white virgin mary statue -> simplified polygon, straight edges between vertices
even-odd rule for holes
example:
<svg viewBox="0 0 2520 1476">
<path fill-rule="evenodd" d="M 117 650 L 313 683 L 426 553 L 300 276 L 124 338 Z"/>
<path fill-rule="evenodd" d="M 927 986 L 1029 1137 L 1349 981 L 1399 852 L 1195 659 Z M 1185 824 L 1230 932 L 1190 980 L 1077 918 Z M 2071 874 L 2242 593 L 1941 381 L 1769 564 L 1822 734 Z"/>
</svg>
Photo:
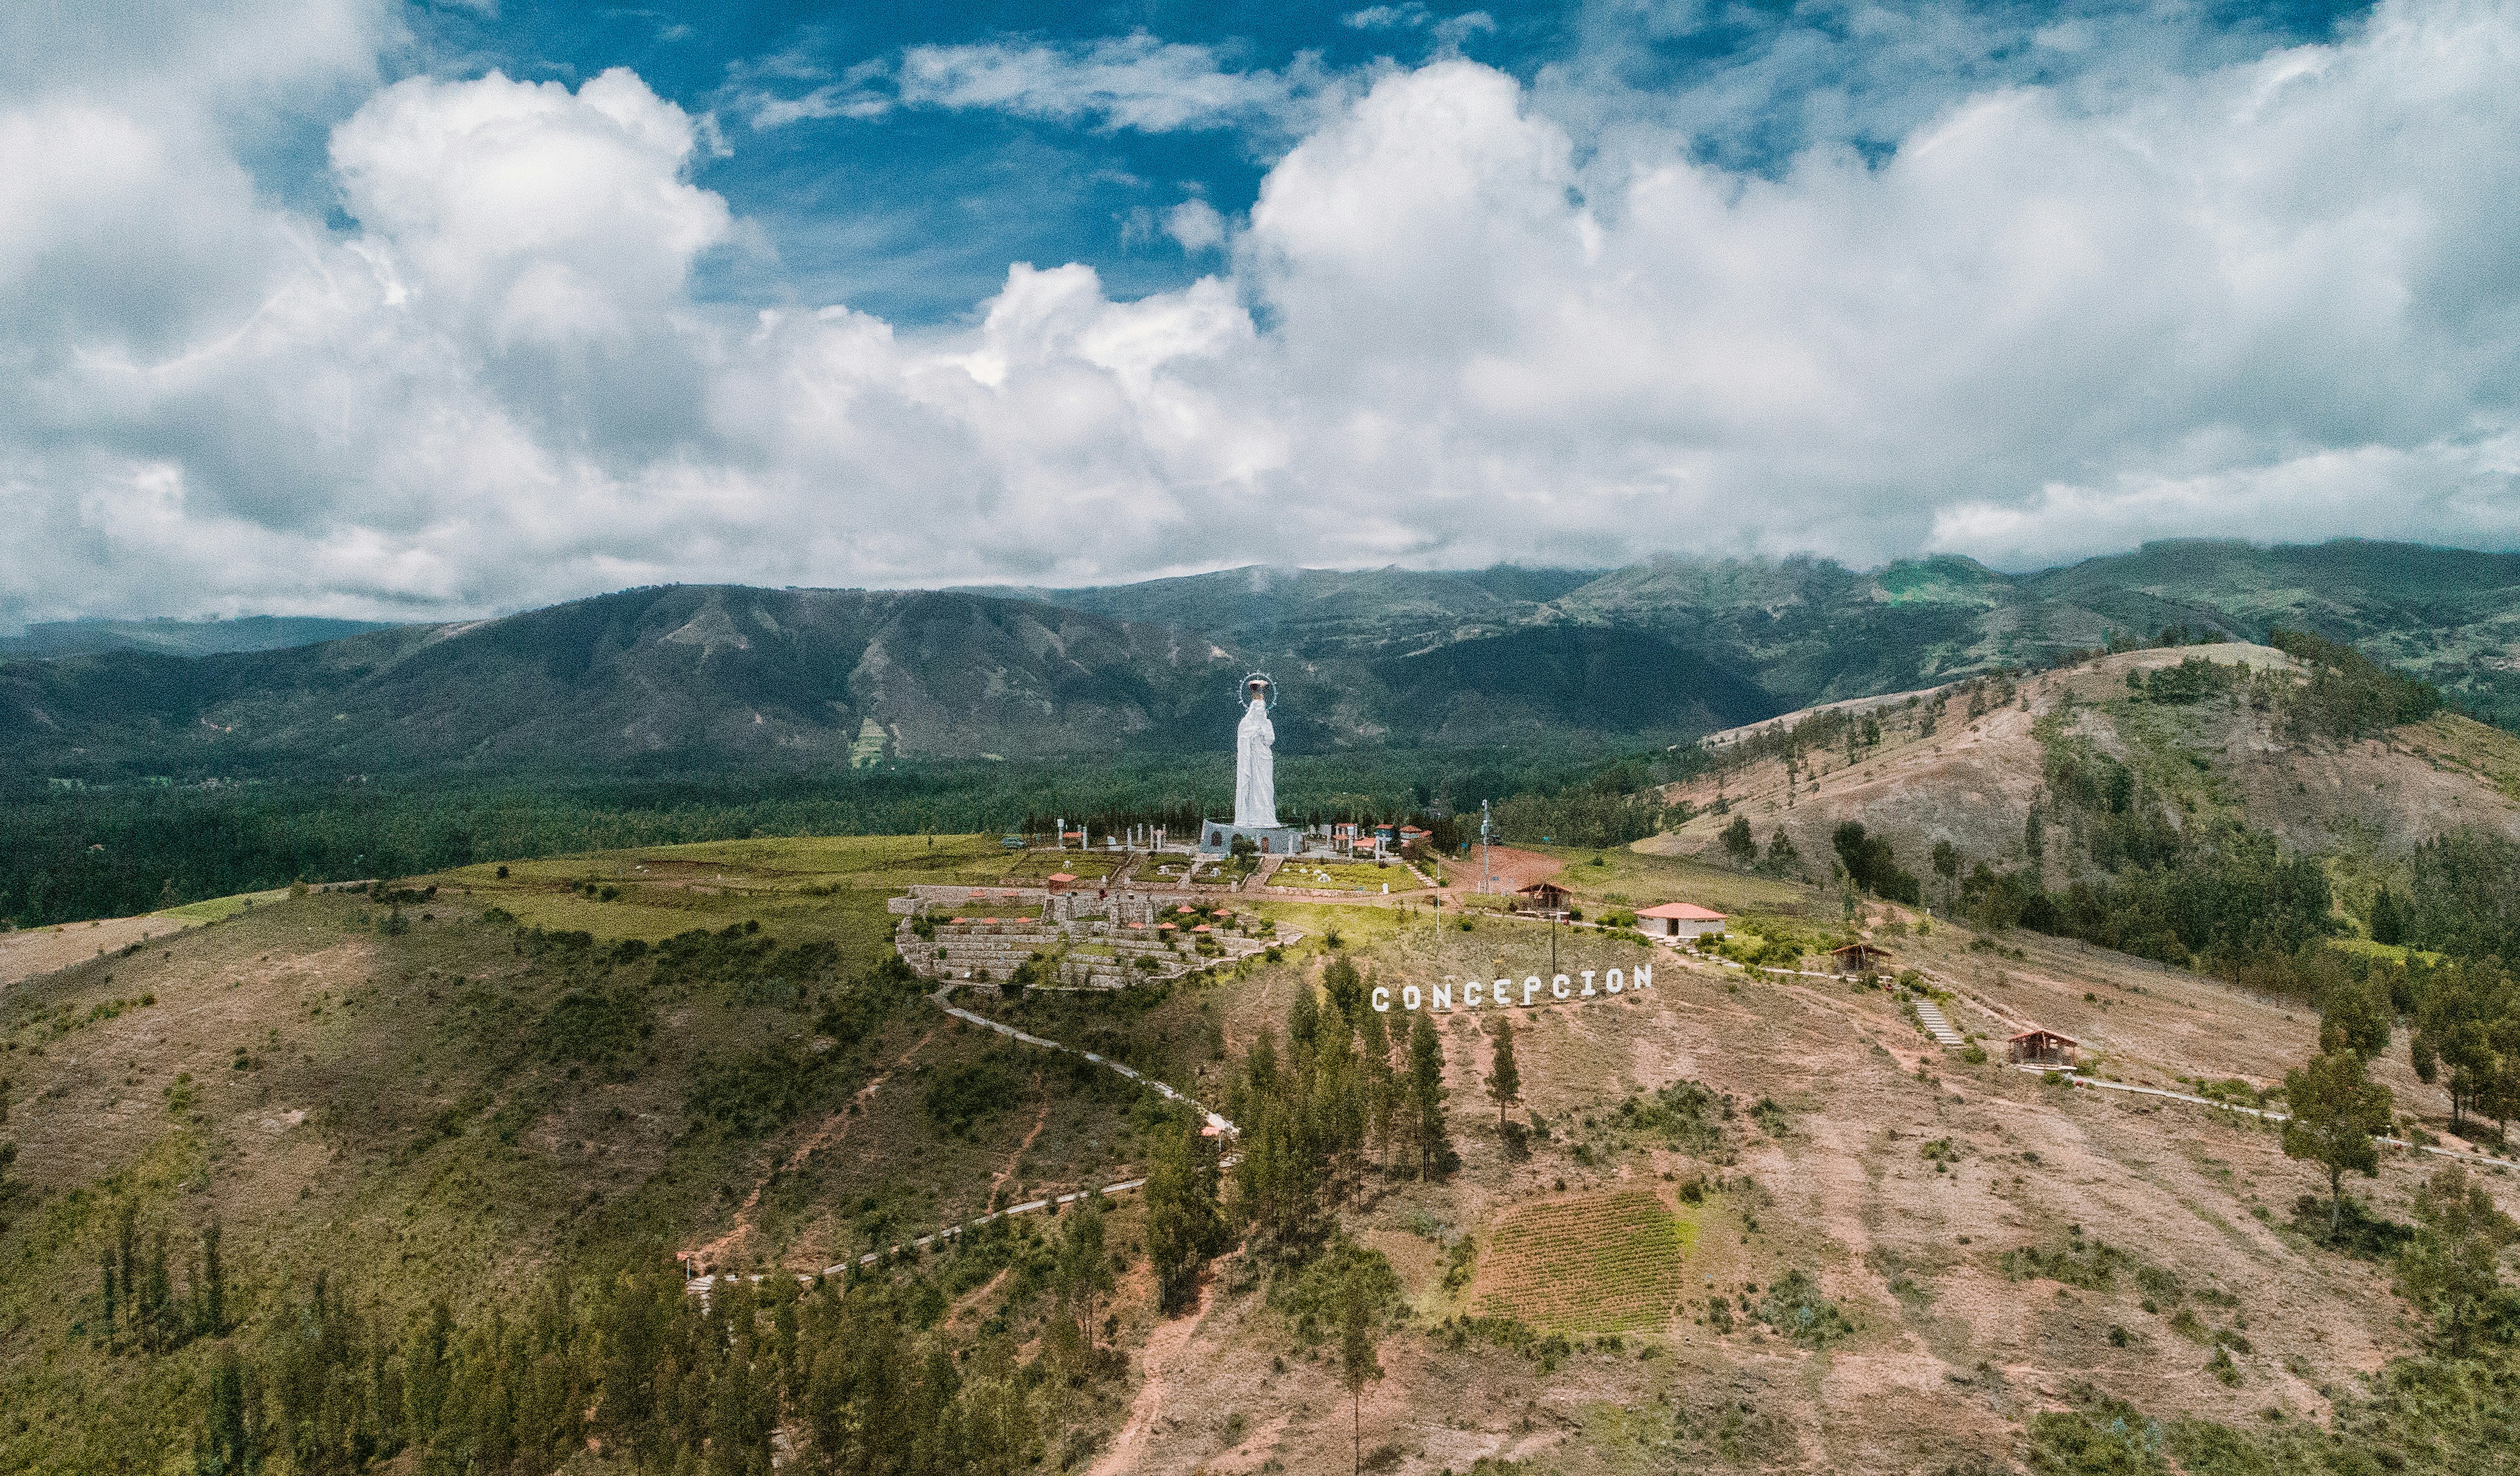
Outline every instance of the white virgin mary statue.
<svg viewBox="0 0 2520 1476">
<path fill-rule="evenodd" d="M 1246 681 L 1244 689 L 1245 709 L 1238 728 L 1238 758 L 1234 823 L 1238 828 L 1277 828 L 1279 824 L 1275 811 L 1273 757 L 1274 728 L 1267 711 L 1271 686 L 1267 678 L 1256 675 Z"/>
</svg>

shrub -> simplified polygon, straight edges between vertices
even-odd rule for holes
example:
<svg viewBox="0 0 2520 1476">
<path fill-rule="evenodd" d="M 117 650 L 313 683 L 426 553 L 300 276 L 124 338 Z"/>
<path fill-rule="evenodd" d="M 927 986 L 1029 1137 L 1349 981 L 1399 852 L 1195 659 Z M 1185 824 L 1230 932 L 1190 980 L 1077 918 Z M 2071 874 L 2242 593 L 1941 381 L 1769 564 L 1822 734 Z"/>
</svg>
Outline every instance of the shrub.
<svg viewBox="0 0 2520 1476">
<path fill-rule="evenodd" d="M 759 1137 L 788 1122 L 821 1099 L 828 1057 L 782 1043 L 736 1061 L 708 1063 L 699 1068 L 686 1101 L 692 1115 L 713 1121 L 741 1137 Z"/>
<path fill-rule="evenodd" d="M 653 1023 L 643 993 L 624 986 L 608 989 L 570 989 L 552 1005 L 534 1028 L 530 1047 L 547 1060 L 610 1067 L 636 1051 L 653 1033 Z"/>
<path fill-rule="evenodd" d="M 2117 1272 L 2133 1268 L 2132 1258 L 2100 1241 L 2081 1235 L 2077 1230 L 2063 1245 L 2050 1248 L 2021 1247 L 2006 1251 L 2000 1261 L 2004 1274 L 2016 1279 L 2043 1277 L 2087 1290 L 2102 1290 L 2112 1285 Z"/>
<path fill-rule="evenodd" d="M 1773 1284 L 1757 1308 L 1757 1319 L 1801 1346 L 1816 1348 L 1857 1330 L 1835 1303 L 1823 1299 L 1817 1278 L 1797 1268 Z"/>
<path fill-rule="evenodd" d="M 945 1132 L 956 1137 L 968 1136 L 975 1122 L 1002 1109 L 1022 1092 L 1022 1080 L 1001 1054 L 994 1052 L 978 1061 L 961 1064 L 944 1071 L 930 1084 L 922 1102 L 926 1114 Z"/>
</svg>

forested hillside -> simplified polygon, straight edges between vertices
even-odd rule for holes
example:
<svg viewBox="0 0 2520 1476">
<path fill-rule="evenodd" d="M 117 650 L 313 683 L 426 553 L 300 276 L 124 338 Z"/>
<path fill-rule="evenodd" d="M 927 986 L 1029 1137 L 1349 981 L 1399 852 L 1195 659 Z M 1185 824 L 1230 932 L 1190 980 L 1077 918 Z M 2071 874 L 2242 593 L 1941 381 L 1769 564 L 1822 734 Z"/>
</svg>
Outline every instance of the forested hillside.
<svg viewBox="0 0 2520 1476">
<path fill-rule="evenodd" d="M 2505 714 L 2512 558 L 2352 543 L 2289 549 L 2180 543 L 2022 577 L 1945 558 L 1859 573 L 1822 560 L 1665 561 L 1607 573 L 1502 568 L 1466 573 L 1240 570 L 1111 589 L 981 594 L 679 587 L 629 591 L 496 620 L 375 630 L 319 645 L 191 657 L 126 649 L 0 664 L 0 913 L 23 923 L 99 916 L 258 887 L 597 845 L 799 830 L 1006 827 L 1033 814 L 1158 823 L 1223 802 L 1237 679 L 1258 666 L 1280 682 L 1276 724 L 1288 814 L 1400 819 L 1497 804 L 1517 832 L 1615 844 L 1654 832 L 1665 812 L 1635 797 L 1696 764 L 1690 740 L 1814 700 L 1855 698 L 1978 676 L 2001 683 L 2090 652 L 2292 630 L 2361 660 L 2388 656 L 2453 706 Z M 1952 823 L 1994 867 L 2018 867 L 1988 827 L 2002 806 L 1972 805 Z M 2295 847 L 2325 847 L 2264 802 L 2265 824 Z M 1796 830 L 1801 855 L 1825 854 L 1827 838 Z"/>
<path fill-rule="evenodd" d="M 2520 840 L 2520 739 L 2444 709 L 2437 689 L 2319 637 L 2276 630 L 2275 645 L 2170 646 L 2104 655 L 2041 673 L 1979 678 L 1904 696 L 1788 716 L 1717 744 L 1705 769 L 1665 796 L 1688 809 L 1681 825 L 1649 845 L 1936 909 L 1995 928 L 2021 926 L 2280 989 L 2312 991 L 2329 938 L 2351 934 L 2498 958 L 2513 905 L 2511 847 Z M 2375 910 L 2394 887 L 2396 923 L 2374 926 Z M 2414 895 L 2427 899 L 2420 926 L 2404 921 Z"/>
<path fill-rule="evenodd" d="M 2302 549 L 2182 543 L 2019 577 L 1949 557 L 1857 572 L 1824 560 L 1658 562 L 1605 573 L 1500 568 L 1471 573 L 1239 570 L 1119 588 L 989 594 L 675 587 L 625 592 L 496 620 L 378 630 L 313 646 L 187 657 L 132 649 L 0 663 L 0 757 L 24 774 L 90 783 L 434 771 L 589 773 L 793 770 L 955 759 L 1221 751 L 1233 721 L 1234 679 L 1257 666 L 1278 678 L 1282 752 L 1562 742 L 1657 747 L 1812 703 L 1905 690 L 1978 672 L 2044 667 L 2080 650 L 2151 643 L 2166 627 L 2191 638 L 2262 639 L 2276 625 L 2369 649 L 2489 718 L 2520 699 L 2505 651 L 2519 633 L 2520 558 L 2348 542 Z"/>
<path fill-rule="evenodd" d="M 135 650 L 176 655 L 196 655 L 275 649 L 326 642 L 383 628 L 388 622 L 294 616 L 247 616 L 228 620 L 97 619 L 37 623 L 17 634 L 0 634 L 0 657 L 51 658 L 112 650 Z"/>
</svg>

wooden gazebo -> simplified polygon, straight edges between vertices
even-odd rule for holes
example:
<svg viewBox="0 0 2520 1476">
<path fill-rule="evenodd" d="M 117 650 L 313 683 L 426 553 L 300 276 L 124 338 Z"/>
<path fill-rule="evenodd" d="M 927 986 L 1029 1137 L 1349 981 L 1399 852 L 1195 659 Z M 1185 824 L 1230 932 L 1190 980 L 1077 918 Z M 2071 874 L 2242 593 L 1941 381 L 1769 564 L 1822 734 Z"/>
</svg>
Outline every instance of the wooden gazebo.
<svg viewBox="0 0 2520 1476">
<path fill-rule="evenodd" d="M 2011 1036 L 2007 1041 L 2007 1057 L 2013 1063 L 2032 1066 L 2071 1069 L 2076 1063 L 2079 1043 L 2069 1037 L 2045 1029 L 2033 1029 Z"/>
</svg>

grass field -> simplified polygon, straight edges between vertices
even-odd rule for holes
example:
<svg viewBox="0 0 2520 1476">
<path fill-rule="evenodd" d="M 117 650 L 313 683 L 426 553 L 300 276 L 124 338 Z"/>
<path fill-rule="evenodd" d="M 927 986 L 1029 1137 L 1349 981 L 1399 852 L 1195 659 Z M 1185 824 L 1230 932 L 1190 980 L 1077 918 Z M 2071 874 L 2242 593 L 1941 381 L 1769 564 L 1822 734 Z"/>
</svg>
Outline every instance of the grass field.
<svg viewBox="0 0 2520 1476">
<path fill-rule="evenodd" d="M 1695 1237 L 1695 1221 L 1677 1217 L 1650 1191 L 1626 1189 L 1516 1206 L 1498 1216 L 1489 1230 L 1476 1287 L 1482 1314 L 1514 1317 L 1540 1329 L 1580 1334 L 1626 1330 L 1659 1324 L 1670 1317 L 1684 1292 L 1686 1253 Z"/>
<path fill-rule="evenodd" d="M 151 915 L 192 922 L 213 922 L 222 920 L 247 910 L 257 902 L 268 903 L 288 895 L 285 890 L 253 894 L 243 894 L 204 900 L 166 910 Z"/>
<path fill-rule="evenodd" d="M 1410 869 L 1397 863 L 1378 868 L 1369 863 L 1345 862 L 1322 862 L 1300 859 L 1285 863 L 1272 878 L 1274 885 L 1357 890 L 1378 896 L 1386 885 L 1393 894 L 1419 888 L 1420 884 Z"/>
<path fill-rule="evenodd" d="M 885 901 L 916 884 L 1002 885 L 1010 862 L 995 836 L 959 836 L 765 837 L 468 867 L 423 878 L 476 904 L 499 906 L 527 925 L 653 943 L 684 931 L 753 922 L 785 939 L 832 941 L 853 958 L 878 954 L 892 931 Z"/>
<path fill-rule="evenodd" d="M 1007 885 L 1039 885 L 1051 874 L 1064 872 L 1089 883 L 1102 881 L 1116 871 L 1123 857 L 1106 852 L 1069 850 L 1065 851 L 1030 851 L 1008 854 L 1002 878 Z"/>
<path fill-rule="evenodd" d="M 2446 713 L 2402 732 L 2404 739 L 2422 756 L 2442 767 L 2468 772 L 2491 783 L 2511 799 L 2520 799 L 2520 738 L 2460 715 Z"/>
<path fill-rule="evenodd" d="M 2402 965 L 2416 960 L 2429 966 L 2438 966 L 2446 962 L 2446 955 L 2400 945 L 2379 944 L 2366 938 L 2331 938 L 2324 945 L 2330 949 Z"/>
<path fill-rule="evenodd" d="M 1758 914 L 1800 915 L 1814 895 L 1809 887 L 1756 876 L 1682 857 L 1659 855 L 1629 848 L 1591 850 L 1527 845 L 1521 848 L 1563 859 L 1567 865 L 1551 879 L 1573 890 L 1589 913 L 1603 907 L 1642 907 L 1683 900 L 1733 915 Z"/>
</svg>

